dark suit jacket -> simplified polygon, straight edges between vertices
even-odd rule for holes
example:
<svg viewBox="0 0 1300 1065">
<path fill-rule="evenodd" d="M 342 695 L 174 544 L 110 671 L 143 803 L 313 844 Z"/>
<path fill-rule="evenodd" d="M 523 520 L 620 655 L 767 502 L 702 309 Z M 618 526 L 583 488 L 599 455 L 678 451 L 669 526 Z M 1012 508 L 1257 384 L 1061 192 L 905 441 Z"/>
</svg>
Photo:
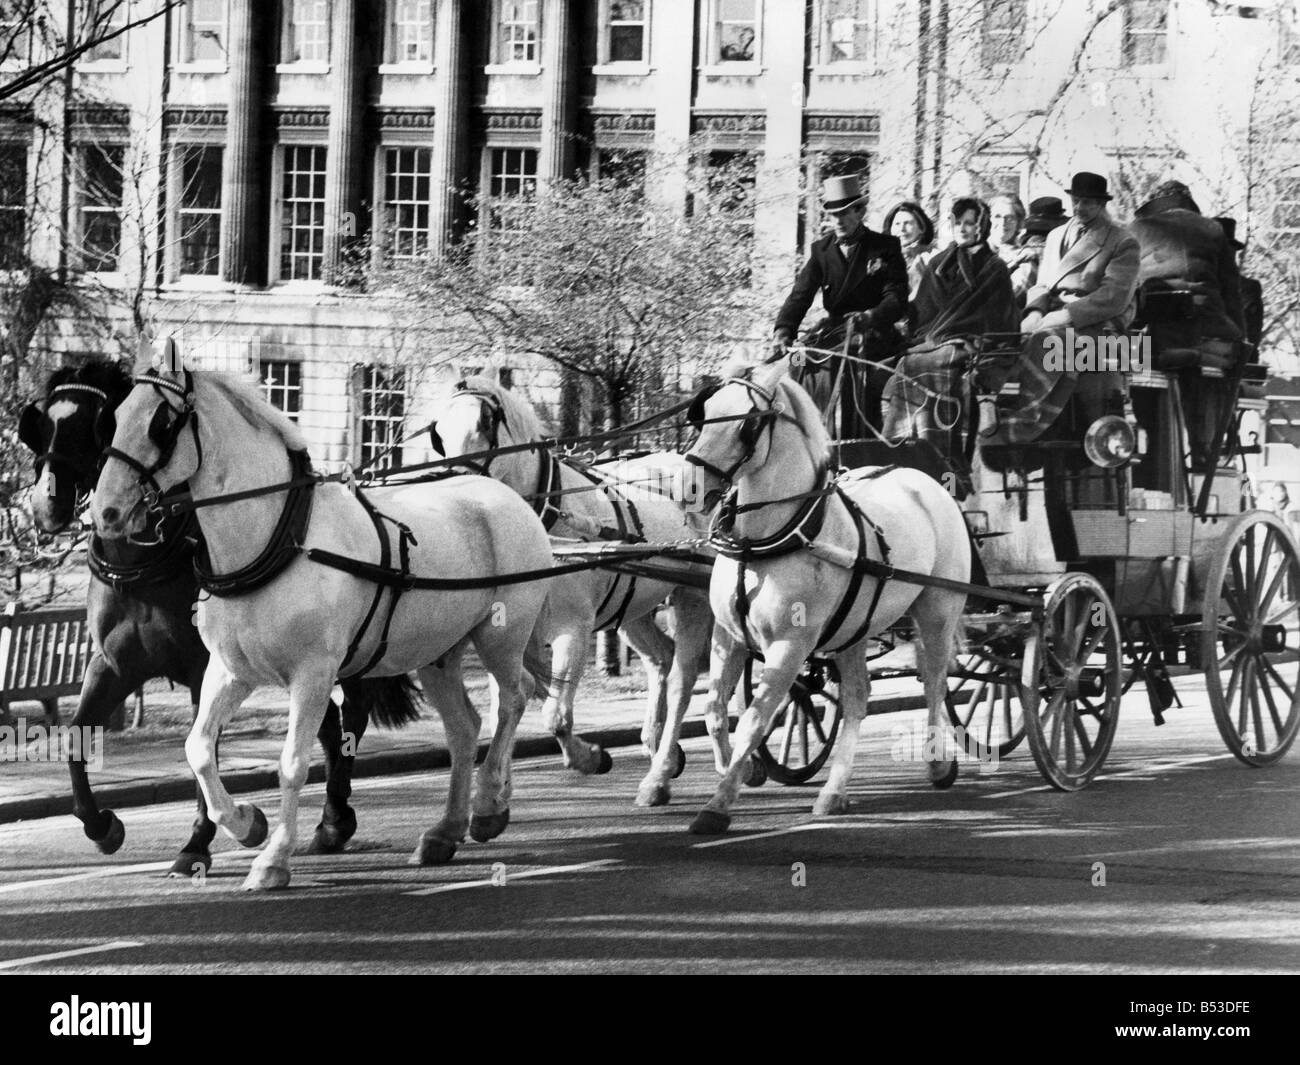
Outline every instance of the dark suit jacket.
<svg viewBox="0 0 1300 1065">
<path fill-rule="evenodd" d="M 1262 284 L 1258 280 L 1242 276 L 1240 280 L 1242 299 L 1242 308 L 1246 339 L 1258 348 L 1261 339 L 1264 320 L 1264 310 L 1262 296 Z"/>
<path fill-rule="evenodd" d="M 776 320 L 775 331 L 787 333 L 792 339 L 820 289 L 824 311 L 836 318 L 855 312 L 873 310 L 873 326 L 879 330 L 887 329 L 906 315 L 909 286 L 907 268 L 898 239 L 866 229 L 847 264 L 839 251 L 833 232 L 812 245 L 810 259 L 801 270 Z"/>
<path fill-rule="evenodd" d="M 1239 340 L 1243 334 L 1242 298 L 1239 273 L 1232 248 L 1218 223 L 1191 210 L 1179 207 L 1148 211 L 1149 204 L 1143 207 L 1128 228 L 1140 246 L 1139 286 L 1145 291 L 1188 290 L 1194 294 L 1197 326 L 1203 336 L 1229 340 Z"/>
</svg>

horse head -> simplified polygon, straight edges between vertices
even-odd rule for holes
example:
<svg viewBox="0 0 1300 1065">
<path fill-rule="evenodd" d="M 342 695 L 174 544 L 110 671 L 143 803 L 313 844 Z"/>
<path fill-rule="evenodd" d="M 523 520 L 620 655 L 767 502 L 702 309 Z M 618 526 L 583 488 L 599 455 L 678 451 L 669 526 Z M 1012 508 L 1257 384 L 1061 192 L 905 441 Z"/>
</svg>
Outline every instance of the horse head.
<svg viewBox="0 0 1300 1065">
<path fill-rule="evenodd" d="M 94 489 L 104 452 L 114 435 L 115 409 L 132 388 L 129 374 L 113 360 L 97 359 L 76 367 L 62 367 L 49 376 L 42 400 L 28 404 L 19 418 L 19 438 L 33 452 L 37 478 L 31 498 L 31 509 L 37 525 L 47 533 L 63 532 L 75 519 L 79 503 Z"/>
</svg>

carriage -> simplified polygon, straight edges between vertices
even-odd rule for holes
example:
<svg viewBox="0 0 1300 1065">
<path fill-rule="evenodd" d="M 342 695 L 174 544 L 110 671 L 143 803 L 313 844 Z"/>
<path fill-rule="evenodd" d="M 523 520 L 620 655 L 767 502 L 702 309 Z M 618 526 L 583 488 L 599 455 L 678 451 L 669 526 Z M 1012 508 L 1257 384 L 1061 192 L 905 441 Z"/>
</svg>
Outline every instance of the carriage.
<svg viewBox="0 0 1300 1065">
<path fill-rule="evenodd" d="M 1242 442 L 1242 416 L 1264 410 L 1265 366 L 1238 359 L 1231 367 L 1196 367 L 1187 351 L 1157 351 L 1147 367 L 1124 377 L 1113 415 L 1088 424 L 1068 405 L 1049 437 L 1024 446 L 980 449 L 978 410 L 997 399 L 979 388 L 981 364 L 1014 357 L 1018 337 L 967 337 L 961 413 L 951 439 L 976 459 L 973 483 L 961 484 L 923 441 L 893 447 L 880 440 L 837 440 L 835 460 L 842 470 L 897 463 L 927 469 L 960 492 L 975 557 L 966 615 L 967 647 L 949 673 L 948 716 L 968 754 L 989 761 L 1007 756 L 1025 740 L 1044 780 L 1061 791 L 1083 789 L 1101 770 L 1116 732 L 1121 696 L 1140 683 L 1145 687 L 1155 725 L 1178 700 L 1170 672 L 1201 672 L 1219 732 L 1231 753 L 1250 766 L 1268 765 L 1285 755 L 1300 728 L 1300 550 L 1280 518 L 1253 508 L 1243 457 L 1261 448 Z M 770 777 L 783 784 L 804 784 L 816 777 L 834 746 L 842 718 L 833 663 L 813 657 L 806 664 L 758 752 Z M 1203 472 L 1188 472 L 1186 414 L 1180 391 L 1189 374 L 1200 374 L 1221 388 L 1226 399 Z M 905 622 L 883 638 L 871 658 L 888 664 L 894 640 L 909 637 Z M 1134 346 L 1151 343 L 1150 328 L 1142 326 L 1127 338 Z M 884 665 L 872 677 L 906 676 L 909 670 Z M 747 669 L 744 695 L 753 694 Z"/>
</svg>

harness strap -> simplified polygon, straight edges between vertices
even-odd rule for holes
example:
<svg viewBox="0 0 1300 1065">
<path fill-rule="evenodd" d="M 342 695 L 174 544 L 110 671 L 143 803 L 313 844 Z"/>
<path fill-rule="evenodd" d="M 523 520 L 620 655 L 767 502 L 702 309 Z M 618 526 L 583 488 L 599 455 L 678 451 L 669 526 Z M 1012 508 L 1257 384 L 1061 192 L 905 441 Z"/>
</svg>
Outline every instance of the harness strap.
<svg viewBox="0 0 1300 1065">
<path fill-rule="evenodd" d="M 484 577 L 442 578 L 405 575 L 393 569 L 351 558 L 321 548 L 310 548 L 305 551 L 306 557 L 312 561 L 386 587 L 399 587 L 406 591 L 414 590 L 459 591 L 498 587 L 552 578 L 604 566 L 605 562 L 599 559 Z"/>
<path fill-rule="evenodd" d="M 360 626 L 351 641 L 339 670 L 341 677 L 358 650 L 361 642 L 377 611 L 386 586 L 381 583 L 377 583 L 369 608 Z M 391 548 L 381 515 L 359 488 L 355 496 L 372 521 L 380 543 L 381 555 L 379 567 L 388 572 L 391 559 Z M 362 670 L 358 671 L 358 675 L 368 672 L 379 660 L 380 655 L 373 656 Z M 387 624 L 383 635 L 380 650 L 386 650 Z M 395 588 L 393 607 L 401 589 Z M 308 557 L 313 558 L 313 552 L 309 549 Z M 388 616 L 391 623 L 391 608 Z"/>
<path fill-rule="evenodd" d="M 744 580 L 746 569 L 746 564 L 749 560 L 749 552 L 743 552 L 737 560 L 736 612 L 747 649 L 750 655 L 758 661 L 765 661 L 764 657 L 751 635 L 748 622 L 750 602 Z"/>
<path fill-rule="evenodd" d="M 617 530 L 601 530 L 602 537 L 612 534 L 612 538 L 629 543 L 645 542 L 641 523 L 634 503 L 618 492 L 608 478 L 602 477 L 592 469 L 584 467 L 571 467 L 601 489 L 612 505 L 618 526 Z M 616 629 L 620 626 L 635 594 L 637 577 L 629 573 L 620 573 L 616 571 L 613 580 L 595 613 L 597 630 Z M 608 621 L 600 622 L 601 617 L 614 598 L 620 582 L 625 576 L 627 582 L 621 601 Z"/>
<path fill-rule="evenodd" d="M 858 547 L 849 587 L 837 606 L 837 610 L 823 630 L 819 643 L 819 647 L 831 637 L 847 617 L 860 589 L 863 577 L 869 574 L 877 578 L 872 599 L 863 622 L 856 629 L 850 639 L 833 649 L 823 652 L 828 655 L 835 655 L 852 646 L 868 633 L 886 583 L 894 573 L 889 563 L 889 547 L 883 532 L 857 504 L 841 490 L 837 488 L 837 494 L 852 515 L 858 534 Z M 875 534 L 882 559 L 878 564 L 866 556 L 865 526 L 869 526 Z"/>
<path fill-rule="evenodd" d="M 558 521 L 561 515 L 560 507 L 556 501 L 559 496 L 558 490 L 561 486 L 561 474 L 558 460 L 552 451 L 539 456 L 537 489 L 532 501 L 534 510 L 541 520 L 545 530 L 549 533 Z"/>
</svg>

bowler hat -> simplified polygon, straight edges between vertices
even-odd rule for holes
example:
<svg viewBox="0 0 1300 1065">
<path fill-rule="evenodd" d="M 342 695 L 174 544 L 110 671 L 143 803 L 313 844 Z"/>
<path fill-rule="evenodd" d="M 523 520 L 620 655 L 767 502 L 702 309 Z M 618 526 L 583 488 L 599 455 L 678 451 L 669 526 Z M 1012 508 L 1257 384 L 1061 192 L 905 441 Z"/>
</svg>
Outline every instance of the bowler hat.
<svg viewBox="0 0 1300 1065">
<path fill-rule="evenodd" d="M 1062 202 L 1058 197 L 1042 197 L 1032 201 L 1024 225 L 1025 231 L 1030 234 L 1045 234 L 1068 221 Z"/>
<path fill-rule="evenodd" d="M 837 213 L 866 204 L 868 197 L 862 192 L 859 174 L 827 178 L 823 183 L 822 194 L 822 207 L 826 212 Z"/>
<path fill-rule="evenodd" d="M 1236 220 L 1230 217 L 1219 217 L 1215 219 L 1224 231 L 1230 245 L 1237 250 L 1241 250 L 1246 247 L 1245 243 L 1236 239 L 1235 233 L 1236 227 Z"/>
<path fill-rule="evenodd" d="M 1088 198 L 1107 201 L 1113 199 L 1107 190 L 1107 179 L 1100 175 L 1088 172 L 1078 172 L 1073 177 L 1071 186 L 1067 195 L 1080 198 Z"/>
</svg>

